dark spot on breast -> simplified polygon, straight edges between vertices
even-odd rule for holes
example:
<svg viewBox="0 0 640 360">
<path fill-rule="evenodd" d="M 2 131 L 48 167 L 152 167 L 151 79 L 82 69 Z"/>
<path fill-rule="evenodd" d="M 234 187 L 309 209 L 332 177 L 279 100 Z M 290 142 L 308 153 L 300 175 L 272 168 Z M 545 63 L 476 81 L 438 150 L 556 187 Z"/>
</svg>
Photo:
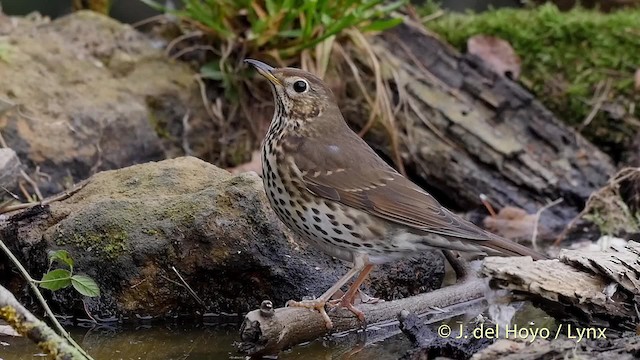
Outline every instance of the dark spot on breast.
<svg viewBox="0 0 640 360">
<path fill-rule="evenodd" d="M 332 213 L 327 213 L 326 215 L 328 219 L 333 220 L 335 220 L 335 215 L 331 214 Z"/>
<path fill-rule="evenodd" d="M 273 191 L 271 190 L 269 191 L 270 197 L 275 198 L 275 195 Z"/>
<path fill-rule="evenodd" d="M 277 191 L 280 195 L 281 194 L 283 193 L 283 189 L 281 187 L 277 187 Z"/>
<path fill-rule="evenodd" d="M 292 215 L 290 211 L 289 210 L 285 208 L 286 209 L 284 209 L 286 213 L 289 217 L 290 218 L 291 218 L 291 214 Z"/>
<path fill-rule="evenodd" d="M 291 207 L 295 207 L 295 202 L 293 200 L 289 200 L 289 204 Z"/>
<path fill-rule="evenodd" d="M 307 230 L 310 230 L 310 228 L 308 224 L 307 223 L 303 223 L 303 227 Z"/>
<path fill-rule="evenodd" d="M 325 203 L 327 207 L 331 210 L 335 211 L 337 210 L 337 206 L 336 203 L 329 201 L 328 201 Z"/>
<path fill-rule="evenodd" d="M 299 210 L 296 210 L 296 214 L 297 214 L 299 218 L 304 219 L 303 213 Z"/>
<path fill-rule="evenodd" d="M 374 247 L 373 244 L 369 243 L 364 243 L 363 245 L 368 248 L 372 248 Z"/>
<path fill-rule="evenodd" d="M 343 224 L 343 225 L 346 229 L 351 231 L 352 229 L 353 231 L 353 226 L 350 224 Z"/>
<path fill-rule="evenodd" d="M 342 234 L 344 233 L 340 230 L 336 228 L 331 229 L 337 234 Z"/>
<path fill-rule="evenodd" d="M 277 200 L 279 201 L 280 205 L 284 206 L 286 204 L 284 200 L 282 199 Z"/>
<path fill-rule="evenodd" d="M 313 218 L 316 222 L 320 223 L 321 221 L 320 217 L 316 216 L 313 216 Z"/>
<path fill-rule="evenodd" d="M 328 233 L 318 225 L 316 224 L 314 224 L 314 228 L 318 231 L 322 233 L 324 235 L 328 235 Z"/>
<path fill-rule="evenodd" d="M 358 239 L 362 238 L 362 235 L 358 233 L 354 232 L 350 232 L 351 236 L 355 237 L 356 238 L 360 238 Z"/>
<path fill-rule="evenodd" d="M 320 211 L 316 208 L 312 208 L 313 213 L 317 215 L 319 215 Z"/>
<path fill-rule="evenodd" d="M 331 220 L 330 222 L 333 226 L 337 227 L 339 226 L 339 222 L 335 221 L 336 220 Z"/>
</svg>

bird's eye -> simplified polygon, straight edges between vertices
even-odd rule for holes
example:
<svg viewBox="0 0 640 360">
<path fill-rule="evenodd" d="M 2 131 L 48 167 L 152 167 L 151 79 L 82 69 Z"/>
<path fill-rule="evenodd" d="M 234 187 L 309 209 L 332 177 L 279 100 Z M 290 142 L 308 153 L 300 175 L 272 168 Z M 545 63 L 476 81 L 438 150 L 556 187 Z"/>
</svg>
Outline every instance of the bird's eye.
<svg viewBox="0 0 640 360">
<path fill-rule="evenodd" d="M 293 83 L 293 89 L 298 93 L 302 93 L 308 90 L 308 83 L 304 80 L 298 80 Z"/>
</svg>

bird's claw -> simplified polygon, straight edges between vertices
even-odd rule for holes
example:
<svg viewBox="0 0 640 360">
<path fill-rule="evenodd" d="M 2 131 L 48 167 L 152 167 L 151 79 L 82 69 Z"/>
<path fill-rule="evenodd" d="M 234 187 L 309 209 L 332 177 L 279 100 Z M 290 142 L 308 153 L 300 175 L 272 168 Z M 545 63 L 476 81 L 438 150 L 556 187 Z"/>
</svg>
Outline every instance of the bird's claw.
<svg viewBox="0 0 640 360">
<path fill-rule="evenodd" d="M 319 299 L 315 299 L 311 300 L 305 300 L 299 301 L 289 300 L 286 304 L 287 307 L 301 307 L 306 308 L 312 310 L 317 310 L 320 314 L 325 322 L 326 328 L 329 330 L 333 328 L 333 324 L 327 313 L 325 309 L 326 301 Z"/>
</svg>

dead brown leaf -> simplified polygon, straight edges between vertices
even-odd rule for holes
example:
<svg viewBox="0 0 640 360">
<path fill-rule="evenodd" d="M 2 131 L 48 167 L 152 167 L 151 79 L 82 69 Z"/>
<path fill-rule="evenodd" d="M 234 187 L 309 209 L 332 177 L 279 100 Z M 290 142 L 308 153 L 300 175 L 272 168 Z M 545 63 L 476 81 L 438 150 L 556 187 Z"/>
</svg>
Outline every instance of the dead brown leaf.
<svg viewBox="0 0 640 360">
<path fill-rule="evenodd" d="M 634 80 L 634 86 L 636 91 L 640 92 L 640 69 L 637 69 L 635 73 Z"/>
<path fill-rule="evenodd" d="M 524 210 L 520 208 L 510 206 L 506 206 L 500 210 L 498 214 L 494 217 L 490 216 L 486 217 L 483 222 L 486 229 L 497 234 L 510 239 L 531 239 L 536 221 L 536 214 L 529 214 Z"/>
<path fill-rule="evenodd" d="M 468 39 L 467 44 L 467 51 L 479 57 L 491 68 L 497 72 L 513 79 L 517 79 L 521 71 L 521 60 L 512 47 L 507 41 L 494 36 L 482 35 L 477 35 Z"/>
</svg>

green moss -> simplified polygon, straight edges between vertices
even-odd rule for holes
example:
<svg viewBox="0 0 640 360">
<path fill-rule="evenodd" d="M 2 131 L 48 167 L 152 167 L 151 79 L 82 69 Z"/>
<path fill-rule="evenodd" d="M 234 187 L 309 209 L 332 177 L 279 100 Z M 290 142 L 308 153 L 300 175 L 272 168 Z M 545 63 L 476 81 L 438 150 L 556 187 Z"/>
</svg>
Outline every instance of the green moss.
<svg viewBox="0 0 640 360">
<path fill-rule="evenodd" d="M 102 258 L 106 260 L 115 260 L 127 250 L 128 233 L 123 229 L 117 226 L 108 227 L 104 232 L 91 231 L 82 233 L 80 232 L 75 232 L 71 235 L 67 235 L 60 233 L 55 237 L 55 241 L 58 246 L 63 246 L 70 245 L 84 249 L 91 249 L 95 252 Z"/>
<path fill-rule="evenodd" d="M 148 110 L 149 121 L 158 136 L 163 139 L 167 139 L 171 138 L 171 135 L 167 128 L 168 125 L 166 120 L 160 119 L 155 112 L 153 108 L 149 107 Z"/>
<path fill-rule="evenodd" d="M 521 79 L 544 104 L 570 125 L 578 126 L 587 118 L 594 106 L 599 93 L 597 89 L 609 84 L 611 90 L 605 98 L 605 105 L 583 132 L 586 137 L 617 159 L 638 129 L 637 124 L 640 117 L 640 94 L 633 89 L 634 73 L 640 66 L 640 9 L 629 9 L 608 14 L 583 9 L 561 12 L 553 5 L 546 5 L 533 9 L 503 9 L 477 14 L 447 14 L 425 25 L 462 51 L 469 37 L 479 34 L 496 36 L 507 40 L 522 59 L 522 72 Z"/>
</svg>

